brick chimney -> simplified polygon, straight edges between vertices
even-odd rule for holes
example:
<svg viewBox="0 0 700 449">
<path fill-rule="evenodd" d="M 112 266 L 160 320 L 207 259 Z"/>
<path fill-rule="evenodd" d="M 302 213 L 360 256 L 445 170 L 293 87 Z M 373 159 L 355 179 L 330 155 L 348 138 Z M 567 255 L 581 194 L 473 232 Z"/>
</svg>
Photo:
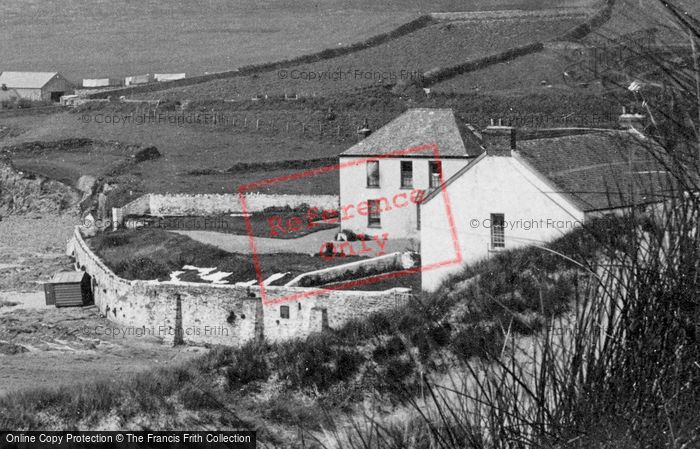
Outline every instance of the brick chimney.
<svg viewBox="0 0 700 449">
<path fill-rule="evenodd" d="M 494 126 L 493 124 L 482 130 L 482 141 L 488 155 L 497 156 L 511 156 L 511 151 L 516 150 L 517 146 L 516 128 L 509 126 L 504 126 L 500 125 Z"/>
</svg>

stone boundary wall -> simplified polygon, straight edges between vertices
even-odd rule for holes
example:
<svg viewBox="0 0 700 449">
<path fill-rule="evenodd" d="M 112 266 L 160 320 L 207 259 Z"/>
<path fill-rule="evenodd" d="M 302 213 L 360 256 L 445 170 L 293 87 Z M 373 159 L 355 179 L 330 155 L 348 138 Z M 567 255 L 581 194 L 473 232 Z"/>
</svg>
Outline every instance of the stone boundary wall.
<svg viewBox="0 0 700 449">
<path fill-rule="evenodd" d="M 505 10 L 483 11 L 445 12 L 438 12 L 428 14 L 434 19 L 440 21 L 467 21 L 498 20 L 529 19 L 537 20 L 552 18 L 552 19 L 584 17 L 592 15 L 597 11 L 593 8 L 579 7 L 574 7 L 570 8 L 537 10 Z"/>
<path fill-rule="evenodd" d="M 280 341 L 304 337 L 327 328 L 337 328 L 352 319 L 359 319 L 373 312 L 393 309 L 406 303 L 410 298 L 405 289 L 393 289 L 377 292 L 310 289 L 321 293 L 306 298 L 274 304 L 274 299 L 311 291 L 300 287 L 266 287 L 265 292 L 273 304 L 263 304 L 258 286 L 249 288 L 227 285 L 128 280 L 119 277 L 104 264 L 83 239 L 80 228 L 76 227 L 67 247 L 67 254 L 75 258 L 76 268 L 90 274 L 95 303 L 100 312 L 111 321 L 133 333 L 138 330 L 144 334 L 162 338 L 169 343 L 218 344 L 232 346 L 239 346 L 251 340 L 266 339 L 270 341 Z M 289 318 L 283 318 L 282 307 L 287 307 L 284 315 Z"/>
<path fill-rule="evenodd" d="M 161 216 L 209 215 L 242 212 L 241 202 L 238 194 L 150 194 L 150 214 Z M 261 212 L 267 208 L 282 207 L 296 208 L 305 204 L 323 210 L 337 210 L 339 206 L 339 197 L 335 195 L 307 195 L 285 194 L 268 194 L 253 192 L 245 195 L 248 212 Z"/>
<path fill-rule="evenodd" d="M 114 323 L 130 328 L 140 328 L 146 336 L 150 333 L 172 343 L 180 341 L 186 343 L 239 345 L 262 335 L 262 305 L 259 299 L 248 296 L 247 290 L 238 287 L 209 284 L 127 280 L 116 275 L 93 253 L 76 227 L 66 252 L 75 258 L 76 268 L 84 270 L 91 276 L 95 303 L 101 313 Z"/>
<path fill-rule="evenodd" d="M 146 194 L 118 208 L 112 208 L 112 219 L 115 227 L 123 223 L 125 217 L 131 215 L 178 216 L 203 216 L 234 213 L 242 213 L 241 201 L 238 194 Z M 306 195 L 284 194 L 269 194 L 253 192 L 245 195 L 248 212 L 260 212 L 268 208 L 296 208 L 304 204 L 323 210 L 338 210 L 340 201 L 338 195 Z"/>
<path fill-rule="evenodd" d="M 343 275 L 347 273 L 357 272 L 360 269 L 368 270 L 369 269 L 379 269 L 384 270 L 396 266 L 402 266 L 402 252 L 395 252 L 365 260 L 361 260 L 322 269 L 301 274 L 284 285 L 288 287 L 297 286 L 305 279 L 310 279 L 317 278 L 325 283 L 333 282 L 338 279 Z"/>
</svg>

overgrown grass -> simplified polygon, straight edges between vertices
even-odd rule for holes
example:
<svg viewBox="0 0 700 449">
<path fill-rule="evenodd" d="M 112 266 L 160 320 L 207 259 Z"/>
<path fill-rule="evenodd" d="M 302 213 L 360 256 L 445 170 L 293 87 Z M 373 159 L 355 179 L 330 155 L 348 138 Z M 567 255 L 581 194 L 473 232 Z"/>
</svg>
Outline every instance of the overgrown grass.
<svg viewBox="0 0 700 449">
<path fill-rule="evenodd" d="M 116 274 L 127 279 L 160 280 L 169 280 L 171 272 L 181 270 L 184 265 L 191 265 L 204 268 L 215 267 L 220 271 L 233 273 L 223 279 L 232 282 L 257 279 L 255 266 L 250 254 L 230 253 L 213 246 L 198 242 L 186 236 L 154 228 L 142 228 L 134 230 L 122 230 L 100 234 L 90 239 L 89 243 L 93 249 Z M 293 275 L 354 261 L 359 260 L 357 256 L 339 257 L 327 260 L 319 256 L 299 253 L 278 253 L 274 254 L 258 254 L 263 278 L 275 273 L 289 273 Z M 205 282 L 194 275 L 187 278 L 194 282 Z"/>
</svg>

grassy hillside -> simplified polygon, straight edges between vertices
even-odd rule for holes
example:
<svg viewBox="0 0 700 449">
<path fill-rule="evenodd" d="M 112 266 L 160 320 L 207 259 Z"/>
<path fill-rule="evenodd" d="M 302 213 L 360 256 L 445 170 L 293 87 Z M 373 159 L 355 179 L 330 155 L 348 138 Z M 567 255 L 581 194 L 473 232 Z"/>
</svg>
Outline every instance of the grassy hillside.
<svg viewBox="0 0 700 449">
<path fill-rule="evenodd" d="M 527 127 L 576 126 L 616 126 L 620 98 L 609 96 L 597 96 L 585 91 L 541 88 L 530 94 L 509 91 L 504 95 L 472 94 L 445 94 L 402 98 L 378 88 L 361 94 L 343 95 L 287 101 L 277 99 L 229 103 L 221 101 L 196 101 L 189 103 L 184 111 L 176 111 L 172 102 L 160 106 L 157 112 L 165 120 L 153 123 L 103 123 L 106 117 L 134 117 L 144 110 L 132 105 L 112 104 L 78 109 L 70 113 L 16 117 L 4 120 L 15 132 L 0 141 L 0 147 L 35 141 L 53 142 L 72 137 L 121 142 L 121 145 L 155 146 L 163 157 L 129 166 L 127 170 L 104 177 L 109 182 L 119 184 L 122 192 L 132 192 L 125 200 L 144 192 L 232 193 L 242 184 L 297 172 L 312 166 L 328 165 L 330 160 L 357 142 L 356 129 L 366 118 L 373 129 L 377 129 L 410 107 L 450 107 L 459 113 L 463 120 L 484 127 L 491 118 L 522 117 L 520 124 Z M 338 193 L 338 177 L 336 171 L 270 186 L 265 191 L 289 193 Z M 53 155 L 44 155 L 41 160 L 51 161 L 56 168 L 64 167 L 82 174 L 105 175 L 101 159 L 91 159 L 90 153 L 74 152 L 75 159 L 62 161 L 64 154 L 57 150 Z M 172 116 L 209 118 L 209 123 L 167 123 L 168 113 Z M 214 124 L 210 121 L 213 116 L 225 118 L 223 122 Z M 328 120 L 328 109 L 333 109 L 334 120 Z M 608 120 L 591 120 L 601 115 Z M 304 160 L 317 160 L 306 166 Z"/>
<path fill-rule="evenodd" d="M 468 2 L 449 0 L 432 1 L 412 0 L 407 2 L 358 0 L 346 1 L 333 0 L 324 2 L 321 8 L 317 2 L 305 0 L 274 0 L 261 3 L 249 0 L 194 2 L 179 0 L 165 3 L 155 0 L 134 2 L 98 0 L 42 1 L 5 0 L 0 7 L 3 30 L 8 38 L 0 40 L 0 52 L 5 70 L 59 70 L 71 78 L 120 76 L 142 73 L 186 72 L 190 74 L 228 70 L 244 65 L 287 58 L 361 40 L 378 32 L 389 30 L 425 11 L 443 11 L 517 8 L 528 9 L 551 8 L 550 3 L 540 0 L 476 0 Z M 561 6 L 586 4 L 593 0 L 566 0 Z"/>
<path fill-rule="evenodd" d="M 437 23 L 375 47 L 312 64 L 304 64 L 249 76 L 231 78 L 137 96 L 141 98 L 196 99 L 222 99 L 241 100 L 260 94 L 274 95 L 295 94 L 307 96 L 329 94 L 385 84 L 393 84 L 400 80 L 420 79 L 422 73 L 437 67 L 448 66 L 469 59 L 499 52 L 518 45 L 550 39 L 562 34 L 580 23 L 582 19 L 550 18 L 528 18 L 524 19 L 494 19 Z"/>
<path fill-rule="evenodd" d="M 549 44 L 544 51 L 520 57 L 506 63 L 497 64 L 474 72 L 463 74 L 433 86 L 434 91 L 448 93 L 491 92 L 511 93 L 540 92 L 554 88 L 593 93 L 601 92 L 602 88 L 593 75 L 585 72 L 582 81 L 591 81 L 581 86 L 574 80 L 565 80 L 564 71 L 588 71 L 591 63 L 572 44 L 578 43 L 603 49 L 610 46 L 621 45 L 633 47 L 647 44 L 646 32 L 655 30 L 656 45 L 688 44 L 687 35 L 679 30 L 661 1 L 653 0 L 615 0 L 610 19 L 583 38 L 574 42 L 562 42 Z M 700 6 L 695 2 L 686 0 L 674 2 L 682 9 L 696 16 L 700 13 Z M 633 68 L 625 65 L 620 71 L 628 73 Z M 598 69 L 603 70 L 609 67 L 602 65 Z"/>
</svg>

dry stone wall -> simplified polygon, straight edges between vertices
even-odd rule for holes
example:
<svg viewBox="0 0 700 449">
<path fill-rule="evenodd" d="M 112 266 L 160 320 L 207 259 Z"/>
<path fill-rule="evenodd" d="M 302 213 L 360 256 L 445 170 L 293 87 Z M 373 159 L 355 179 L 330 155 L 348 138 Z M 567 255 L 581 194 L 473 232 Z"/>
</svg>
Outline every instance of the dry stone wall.
<svg viewBox="0 0 700 449">
<path fill-rule="evenodd" d="M 172 194 L 166 195 L 150 194 L 150 214 L 159 216 L 212 215 L 230 213 L 239 213 L 243 211 L 239 195 L 235 194 Z M 339 206 L 339 197 L 335 195 L 308 195 L 249 193 L 245 196 L 247 212 L 259 212 L 269 208 L 296 208 L 306 204 L 321 209 L 336 210 Z"/>
<path fill-rule="evenodd" d="M 352 319 L 362 318 L 373 312 L 392 309 L 405 303 L 409 298 L 401 288 L 378 292 L 325 290 L 310 289 L 321 293 L 301 299 L 274 303 L 275 299 L 311 291 L 301 287 L 265 287 L 269 303 L 263 304 L 258 287 L 249 288 L 227 285 L 129 280 L 121 278 L 111 271 L 91 250 L 80 232 L 80 228 L 76 227 L 73 237 L 68 243 L 67 254 L 75 258 L 76 268 L 87 272 L 91 277 L 95 303 L 101 313 L 111 321 L 131 331 L 159 337 L 170 343 L 217 344 L 238 346 L 255 339 L 275 341 L 304 337 L 327 328 L 337 328 Z"/>
<path fill-rule="evenodd" d="M 236 194 L 147 194 L 119 208 L 113 208 L 112 213 L 114 224 L 121 224 L 126 216 L 133 215 L 178 216 L 202 216 L 226 214 L 243 212 L 240 196 Z M 267 194 L 254 192 L 245 195 L 247 212 L 260 212 L 270 208 L 296 208 L 305 205 L 323 210 L 337 210 L 339 206 L 339 197 L 334 195 Z"/>
</svg>

